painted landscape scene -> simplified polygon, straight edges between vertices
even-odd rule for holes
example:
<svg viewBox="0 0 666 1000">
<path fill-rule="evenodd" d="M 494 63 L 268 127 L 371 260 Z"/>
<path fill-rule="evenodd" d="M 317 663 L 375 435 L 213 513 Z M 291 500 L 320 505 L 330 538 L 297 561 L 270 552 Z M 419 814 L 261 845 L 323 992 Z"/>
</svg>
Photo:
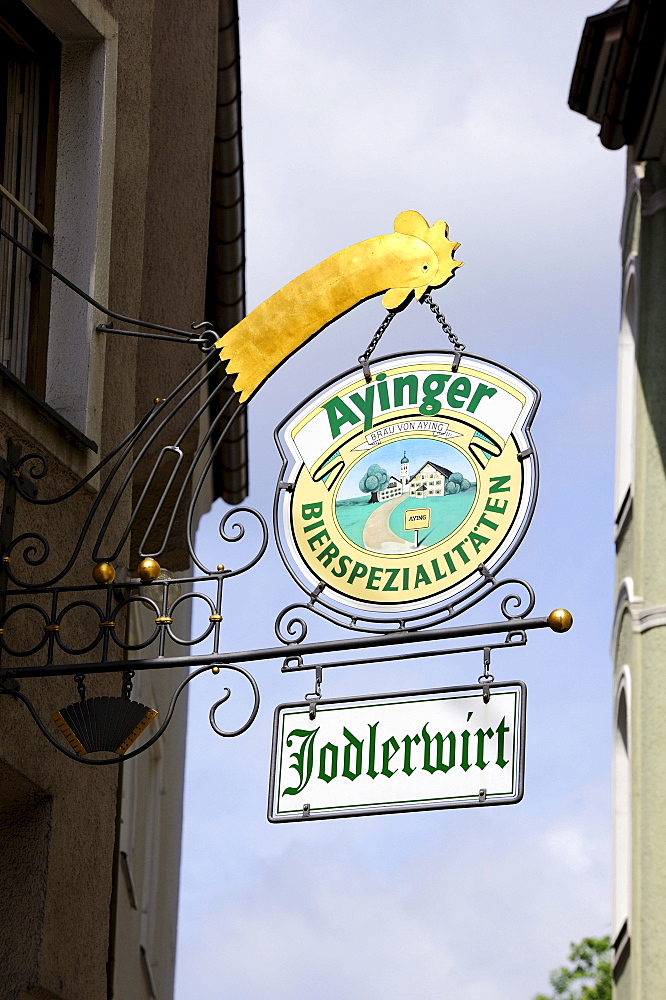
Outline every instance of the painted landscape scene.
<svg viewBox="0 0 666 1000">
<path fill-rule="evenodd" d="M 343 481 L 337 496 L 335 512 L 341 530 L 353 542 L 368 551 L 382 553 L 407 553 L 416 549 L 415 531 L 404 531 L 404 511 L 430 508 L 430 526 L 418 533 L 418 549 L 427 548 L 444 540 L 465 520 L 474 503 L 476 492 L 473 469 L 466 457 L 450 444 L 437 439 L 412 438 L 387 444 L 371 452 L 355 464 Z"/>
</svg>

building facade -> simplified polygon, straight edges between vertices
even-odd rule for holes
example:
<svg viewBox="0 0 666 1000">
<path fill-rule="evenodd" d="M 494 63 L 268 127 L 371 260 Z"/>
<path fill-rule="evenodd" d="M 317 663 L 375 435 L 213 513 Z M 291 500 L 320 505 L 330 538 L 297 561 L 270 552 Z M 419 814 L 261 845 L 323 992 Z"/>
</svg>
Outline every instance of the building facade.
<svg viewBox="0 0 666 1000">
<path fill-rule="evenodd" d="M 614 995 L 622 1000 L 656 1000 L 664 995 L 666 978 L 666 755 L 666 697 L 662 674 L 666 660 L 666 563 L 664 559 L 666 494 L 666 65 L 666 8 L 653 0 L 621 0 L 607 10 L 586 20 L 568 100 L 571 108 L 600 125 L 600 140 L 607 149 L 627 149 L 625 204 L 621 232 L 621 311 L 619 336 L 615 500 L 616 604 L 612 641 L 614 668 L 613 804 L 613 961 Z"/>
<path fill-rule="evenodd" d="M 238 322 L 244 311 L 243 200 L 237 7 L 231 0 L 132 0 L 0 0 L 0 392 L 0 491 L 4 487 L 0 539 L 0 665 L 38 663 L 46 640 L 57 643 L 56 662 L 68 664 L 68 648 L 83 648 L 91 629 L 90 608 L 82 605 L 55 623 L 38 589 L 47 577 L 70 587 L 90 587 L 95 563 L 84 527 L 109 467 L 95 467 L 203 358 L 196 345 L 121 333 L 93 303 L 106 304 L 117 313 L 183 331 L 206 319 L 221 333 Z M 119 766 L 87 767 L 64 758 L 44 740 L 18 698 L 0 697 L 0 894 L 3 916 L 0 944 L 0 1000 L 169 1000 L 173 991 L 186 713 L 182 702 L 170 730 L 146 754 Z M 120 528 L 116 581 L 135 576 L 139 548 L 169 474 L 156 465 L 162 443 L 157 438 L 147 451 L 148 465 L 134 464 L 113 516 Z M 194 522 L 217 496 L 236 504 L 247 492 L 245 417 L 240 413 L 212 463 L 211 482 L 197 499 Z M 183 468 L 191 461 L 206 429 L 214 425 L 233 391 L 221 380 L 200 394 L 208 401 L 198 418 L 198 395 L 170 423 L 180 428 Z M 43 720 L 78 697 L 75 681 L 70 677 L 18 680 Z M 163 714 L 185 668 L 136 675 L 132 696 Z M 185 537 L 185 514 L 176 511 L 167 531 L 161 568 L 169 578 L 188 575 L 191 560 Z M 88 696 L 121 695 L 121 674 L 100 674 L 84 679 Z M 138 644 L 155 626 L 133 610 L 121 624 L 126 645 Z M 36 493 L 38 503 L 24 503 L 12 479 Z M 16 578 L 27 579 L 25 600 L 11 595 Z M 72 282 L 75 290 L 48 271 L 49 265 Z M 185 508 L 193 488 L 183 479 Z M 69 499 L 53 506 L 46 501 L 59 495 Z M 94 528 L 105 514 L 101 507 L 92 522 Z"/>
<path fill-rule="evenodd" d="M 446 492 L 446 486 L 452 474 L 451 471 L 432 462 L 424 463 L 412 477 L 409 473 L 409 459 L 404 453 L 400 468 L 400 477 L 391 476 L 387 486 L 376 494 L 379 502 L 403 495 L 407 495 L 419 497 L 432 496 L 443 496 Z"/>
</svg>

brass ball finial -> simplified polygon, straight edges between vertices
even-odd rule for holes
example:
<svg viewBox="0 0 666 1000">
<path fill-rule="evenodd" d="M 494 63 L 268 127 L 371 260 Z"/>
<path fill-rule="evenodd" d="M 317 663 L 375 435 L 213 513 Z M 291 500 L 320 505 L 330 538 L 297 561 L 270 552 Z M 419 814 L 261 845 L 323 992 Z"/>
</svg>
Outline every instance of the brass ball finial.
<svg viewBox="0 0 666 1000">
<path fill-rule="evenodd" d="M 566 632 L 573 626 L 573 618 L 570 612 L 565 609 L 556 609 L 551 612 L 547 619 L 549 627 L 554 631 L 560 633 Z"/>
<path fill-rule="evenodd" d="M 104 561 L 96 564 L 92 572 L 93 580 L 99 585 L 107 585 L 113 582 L 115 578 L 116 572 L 113 566 L 109 563 Z"/>
<path fill-rule="evenodd" d="M 213 666 L 212 669 L 212 673 L 216 675 L 219 674 L 220 670 L 221 669 L 217 666 Z"/>
<path fill-rule="evenodd" d="M 147 557 L 140 562 L 137 568 L 137 575 L 142 581 L 147 582 L 155 580 L 159 577 L 161 570 L 160 564 L 153 558 Z"/>
</svg>

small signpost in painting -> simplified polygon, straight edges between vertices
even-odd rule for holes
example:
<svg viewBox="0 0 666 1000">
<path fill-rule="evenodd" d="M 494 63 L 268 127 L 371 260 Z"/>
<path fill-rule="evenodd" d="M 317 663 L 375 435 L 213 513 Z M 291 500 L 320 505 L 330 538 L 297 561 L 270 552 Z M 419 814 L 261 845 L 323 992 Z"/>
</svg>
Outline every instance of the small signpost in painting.
<svg viewBox="0 0 666 1000">
<path fill-rule="evenodd" d="M 414 547 L 417 548 L 419 543 L 419 537 L 418 533 L 420 529 L 424 530 L 430 528 L 430 508 L 424 508 L 422 509 L 414 509 L 406 510 L 404 514 L 404 531 L 414 531 Z"/>
<path fill-rule="evenodd" d="M 526 688 L 522 681 L 488 685 L 490 697 L 486 701 L 479 686 L 463 687 L 318 702 L 313 720 L 307 704 L 280 705 L 275 711 L 268 819 L 278 822 L 472 806 L 517 803 L 523 796 Z"/>
</svg>

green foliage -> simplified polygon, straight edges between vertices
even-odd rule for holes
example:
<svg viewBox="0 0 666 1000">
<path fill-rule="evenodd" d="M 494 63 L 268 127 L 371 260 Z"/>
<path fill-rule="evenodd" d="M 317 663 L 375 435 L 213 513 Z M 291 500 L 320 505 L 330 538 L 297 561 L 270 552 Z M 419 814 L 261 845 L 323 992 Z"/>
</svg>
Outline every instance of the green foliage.
<svg viewBox="0 0 666 1000">
<path fill-rule="evenodd" d="M 578 944 L 572 943 L 568 957 L 569 965 L 560 967 L 551 973 L 549 979 L 553 991 L 551 995 L 539 994 L 533 1000 L 612 1000 L 612 976 L 610 960 L 610 939 L 605 937 L 600 939 L 592 938 L 585 938 Z"/>
<path fill-rule="evenodd" d="M 373 464 L 368 469 L 359 482 L 359 487 L 362 492 L 371 494 L 370 502 L 376 501 L 376 493 L 384 489 L 388 484 L 390 478 L 388 473 L 377 464 Z"/>
<path fill-rule="evenodd" d="M 463 478 L 463 473 L 455 472 L 450 475 L 449 482 L 460 484 L 462 484 Z"/>
<path fill-rule="evenodd" d="M 467 479 L 463 478 L 460 484 L 461 491 L 465 491 L 471 487 L 471 484 Z"/>
<path fill-rule="evenodd" d="M 445 494 L 453 494 L 457 493 L 461 491 L 461 485 L 457 482 L 453 481 L 451 477 L 447 483 L 445 490 Z"/>
</svg>

